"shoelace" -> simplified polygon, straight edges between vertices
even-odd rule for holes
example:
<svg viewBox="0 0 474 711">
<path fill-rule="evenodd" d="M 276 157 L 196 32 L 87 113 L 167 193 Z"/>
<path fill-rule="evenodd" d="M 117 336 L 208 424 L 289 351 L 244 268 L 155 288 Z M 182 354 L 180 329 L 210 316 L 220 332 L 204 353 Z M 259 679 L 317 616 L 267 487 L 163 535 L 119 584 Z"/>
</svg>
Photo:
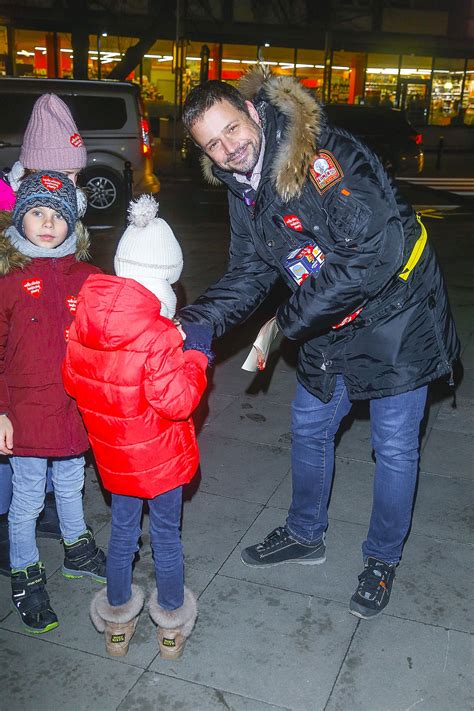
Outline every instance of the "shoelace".
<svg viewBox="0 0 474 711">
<path fill-rule="evenodd" d="M 282 527 L 278 527 L 265 537 L 265 538 L 262 544 L 258 546 L 258 551 L 264 551 L 274 547 L 281 543 L 281 541 L 287 538 L 288 534 L 286 530 Z"/>
<path fill-rule="evenodd" d="M 380 587 L 385 588 L 387 576 L 384 570 L 379 566 L 369 566 L 359 576 L 359 584 L 358 591 L 361 592 L 369 593 L 370 597 L 374 597 Z"/>
</svg>

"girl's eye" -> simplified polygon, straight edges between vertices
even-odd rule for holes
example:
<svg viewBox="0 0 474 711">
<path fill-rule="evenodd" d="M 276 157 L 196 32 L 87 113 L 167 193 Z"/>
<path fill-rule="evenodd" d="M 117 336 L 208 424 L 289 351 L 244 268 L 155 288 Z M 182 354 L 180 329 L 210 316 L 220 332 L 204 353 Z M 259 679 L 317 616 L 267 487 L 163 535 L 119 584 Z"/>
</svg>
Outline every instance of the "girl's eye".
<svg viewBox="0 0 474 711">
<path fill-rule="evenodd" d="M 60 214 L 56 213 L 55 216 L 56 219 L 59 220 L 64 220 L 63 216 Z"/>
</svg>

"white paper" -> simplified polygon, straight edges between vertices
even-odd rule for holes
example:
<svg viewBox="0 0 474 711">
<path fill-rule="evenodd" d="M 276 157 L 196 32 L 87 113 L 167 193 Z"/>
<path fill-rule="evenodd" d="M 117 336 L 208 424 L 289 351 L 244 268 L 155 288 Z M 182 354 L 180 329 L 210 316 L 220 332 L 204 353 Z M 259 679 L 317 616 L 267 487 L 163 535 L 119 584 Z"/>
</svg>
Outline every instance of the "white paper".
<svg viewBox="0 0 474 711">
<path fill-rule="evenodd" d="M 274 317 L 264 324 L 260 330 L 249 354 L 241 368 L 250 372 L 255 372 L 265 368 L 271 345 L 278 333 L 278 327 L 276 321 L 276 317 Z"/>
</svg>

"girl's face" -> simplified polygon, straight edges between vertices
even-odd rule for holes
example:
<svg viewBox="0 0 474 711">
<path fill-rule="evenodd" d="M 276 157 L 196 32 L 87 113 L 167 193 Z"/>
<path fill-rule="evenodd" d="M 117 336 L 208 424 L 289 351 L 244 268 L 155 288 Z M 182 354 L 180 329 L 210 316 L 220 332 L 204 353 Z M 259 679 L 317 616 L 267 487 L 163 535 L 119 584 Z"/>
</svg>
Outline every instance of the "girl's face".
<svg viewBox="0 0 474 711">
<path fill-rule="evenodd" d="M 24 216 L 22 226 L 25 237 L 33 244 L 39 247 L 50 249 L 54 249 L 60 245 L 66 240 L 68 231 L 68 226 L 66 221 L 63 216 L 56 211 L 48 207 L 39 206 L 30 209 Z"/>
</svg>

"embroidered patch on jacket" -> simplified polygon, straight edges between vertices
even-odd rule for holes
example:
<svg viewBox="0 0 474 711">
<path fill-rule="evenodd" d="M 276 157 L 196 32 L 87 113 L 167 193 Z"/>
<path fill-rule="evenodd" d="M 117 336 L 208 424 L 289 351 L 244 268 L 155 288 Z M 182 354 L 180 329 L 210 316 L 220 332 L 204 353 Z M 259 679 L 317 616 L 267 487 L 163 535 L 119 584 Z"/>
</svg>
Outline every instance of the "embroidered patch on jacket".
<svg viewBox="0 0 474 711">
<path fill-rule="evenodd" d="M 298 216 L 294 214 L 290 214 L 292 215 L 287 215 L 283 216 L 283 220 L 287 227 L 296 231 L 302 232 L 303 226 Z"/>
<path fill-rule="evenodd" d="M 39 278 L 35 279 L 27 279 L 22 282 L 22 286 L 26 293 L 35 298 L 39 298 L 41 295 L 43 287 L 43 280 Z"/>
<path fill-rule="evenodd" d="M 77 307 L 77 297 L 73 295 L 71 295 L 66 298 L 66 304 L 71 314 L 75 314 Z"/>
<path fill-rule="evenodd" d="M 64 331 L 64 338 L 66 342 L 66 344 L 69 340 L 70 332 L 70 328 L 66 328 Z"/>
<path fill-rule="evenodd" d="M 45 188 L 51 192 L 53 192 L 61 188 L 64 185 L 60 179 L 47 175 L 41 177 L 41 182 Z"/>
<path fill-rule="evenodd" d="M 320 194 L 324 193 L 333 185 L 343 179 L 344 174 L 339 164 L 333 154 L 325 150 L 320 150 L 311 160 L 309 171 L 312 182 Z"/>
</svg>

